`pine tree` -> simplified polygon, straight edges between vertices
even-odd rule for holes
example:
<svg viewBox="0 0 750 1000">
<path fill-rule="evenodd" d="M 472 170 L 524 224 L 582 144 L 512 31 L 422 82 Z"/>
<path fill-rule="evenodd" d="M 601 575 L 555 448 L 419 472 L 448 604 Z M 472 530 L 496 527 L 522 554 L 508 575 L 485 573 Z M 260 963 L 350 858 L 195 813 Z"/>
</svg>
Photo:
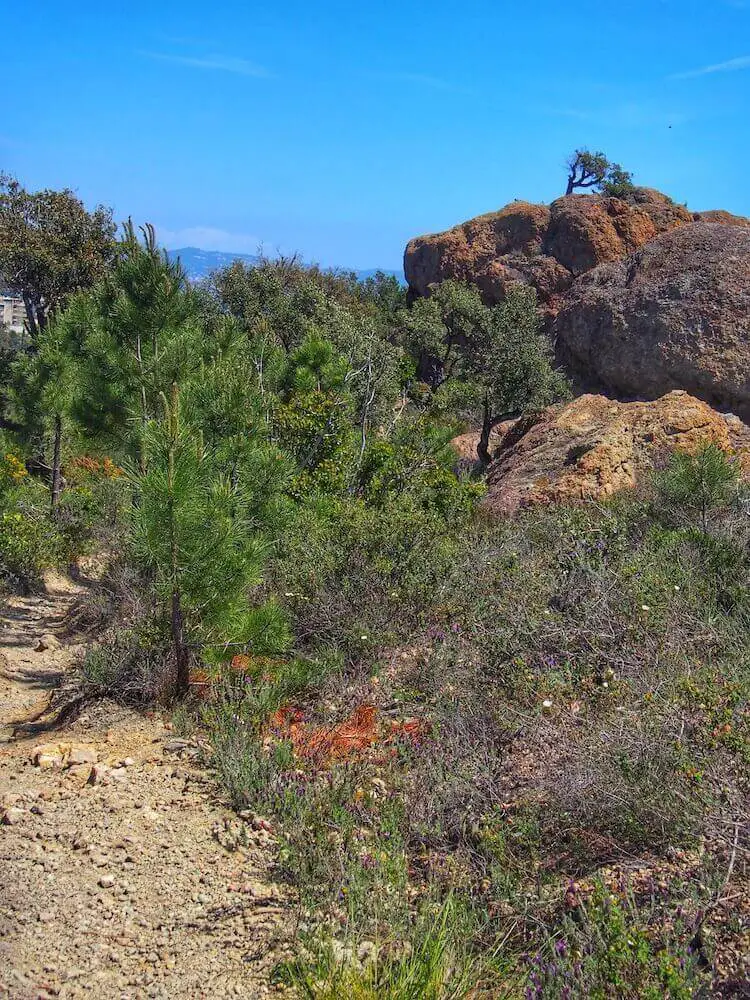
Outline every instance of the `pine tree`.
<svg viewBox="0 0 750 1000">
<path fill-rule="evenodd" d="M 19 355 L 12 365 L 13 396 L 16 410 L 22 421 L 19 436 L 24 443 L 39 455 L 38 464 L 48 472 L 51 508 L 53 512 L 57 509 L 63 489 L 62 462 L 64 436 L 71 423 L 71 411 L 76 392 L 77 371 L 74 357 L 68 349 L 68 334 L 64 314 L 55 314 L 39 332 L 33 348 Z"/>
<path fill-rule="evenodd" d="M 691 521 L 697 520 L 702 533 L 708 533 L 710 525 L 710 514 L 728 505 L 738 494 L 740 479 L 740 470 L 736 463 L 732 462 L 723 451 L 714 444 L 710 444 L 693 454 L 677 451 L 672 454 L 667 469 L 657 476 L 657 488 L 662 500 L 679 519 Z"/>
<path fill-rule="evenodd" d="M 199 432 L 182 423 L 178 386 L 172 385 L 169 400 L 162 394 L 163 419 L 147 423 L 145 439 L 150 461 L 147 470 L 134 472 L 135 502 L 131 513 L 134 539 L 140 562 L 153 572 L 160 606 L 169 632 L 175 671 L 174 693 L 179 696 L 188 691 L 190 662 L 197 650 L 228 648 L 228 644 L 245 646 L 258 653 L 280 652 L 289 639 L 284 616 L 274 603 L 252 608 L 248 596 L 250 587 L 258 582 L 267 544 L 261 532 L 255 530 L 247 515 L 250 504 L 241 484 L 227 479 L 218 470 Z"/>
<path fill-rule="evenodd" d="M 76 405 L 77 418 L 92 434 L 118 449 L 126 457 L 136 459 L 142 472 L 147 467 L 146 426 L 158 414 L 160 393 L 168 392 L 172 382 L 182 383 L 200 368 L 204 356 L 202 332 L 199 322 L 199 301 L 190 288 L 179 262 L 169 260 L 157 244 L 153 227 L 145 226 L 139 239 L 130 221 L 118 249 L 118 257 L 110 275 L 92 293 L 88 301 L 89 318 L 84 328 L 80 330 L 80 362 L 81 392 Z"/>
</svg>

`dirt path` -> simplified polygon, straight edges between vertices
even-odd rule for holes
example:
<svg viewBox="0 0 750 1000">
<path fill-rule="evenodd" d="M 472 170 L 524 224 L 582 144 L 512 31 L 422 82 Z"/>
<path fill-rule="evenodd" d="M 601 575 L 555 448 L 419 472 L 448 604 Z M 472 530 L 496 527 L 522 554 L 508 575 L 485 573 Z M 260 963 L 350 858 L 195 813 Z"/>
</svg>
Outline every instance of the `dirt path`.
<svg viewBox="0 0 750 1000">
<path fill-rule="evenodd" d="M 67 612 L 84 588 L 60 577 L 49 580 L 47 594 L 12 600 L 0 631 L 0 999 L 33 1000 L 44 998 L 187 998 L 262 997 L 277 994 L 269 982 L 269 970 L 283 955 L 289 908 L 282 889 L 268 880 L 274 850 L 268 833 L 238 819 L 221 804 L 213 780 L 197 765 L 198 748 L 175 737 L 162 719 L 145 717 L 107 702 L 92 707 L 71 725 L 43 737 L 11 739 L 12 723 L 41 709 L 81 648 L 81 637 L 64 638 Z"/>
</svg>

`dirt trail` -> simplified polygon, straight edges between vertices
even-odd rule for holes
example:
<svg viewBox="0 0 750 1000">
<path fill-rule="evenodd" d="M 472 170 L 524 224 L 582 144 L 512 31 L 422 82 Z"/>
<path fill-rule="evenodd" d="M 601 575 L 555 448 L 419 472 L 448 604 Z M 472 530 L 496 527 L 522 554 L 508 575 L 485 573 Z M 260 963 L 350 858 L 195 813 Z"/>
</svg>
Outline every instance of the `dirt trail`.
<svg viewBox="0 0 750 1000">
<path fill-rule="evenodd" d="M 221 802 L 214 782 L 197 763 L 198 748 L 175 737 L 160 717 L 145 717 L 107 702 L 92 706 L 72 724 L 45 736 L 11 738 L 13 723 L 37 714 L 82 648 L 82 636 L 65 637 L 67 613 L 84 588 L 62 577 L 50 578 L 46 594 L 11 600 L 0 631 L 0 999 L 33 1000 L 44 998 L 217 998 L 279 995 L 269 983 L 269 971 L 284 954 L 289 907 L 282 888 L 268 879 L 274 848 L 269 834 L 237 819 Z M 45 743 L 45 754 L 34 763 L 34 749 Z"/>
</svg>

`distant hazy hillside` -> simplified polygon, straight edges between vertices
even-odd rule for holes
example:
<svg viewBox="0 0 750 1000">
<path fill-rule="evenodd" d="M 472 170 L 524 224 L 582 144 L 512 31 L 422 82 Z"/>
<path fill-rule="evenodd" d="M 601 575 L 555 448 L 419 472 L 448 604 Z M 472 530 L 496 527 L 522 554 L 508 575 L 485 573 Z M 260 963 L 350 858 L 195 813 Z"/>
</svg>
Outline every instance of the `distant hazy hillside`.
<svg viewBox="0 0 750 1000">
<path fill-rule="evenodd" d="M 167 251 L 170 258 L 179 258 L 190 280 L 197 281 L 206 277 L 212 272 L 229 266 L 234 260 L 239 259 L 251 264 L 257 263 L 257 256 L 246 254 L 204 250 L 196 247 L 188 247 Z"/>
<path fill-rule="evenodd" d="M 212 272 L 226 267 L 238 259 L 254 265 L 258 259 L 255 255 L 205 250 L 193 247 L 188 247 L 167 251 L 171 259 L 179 257 L 191 281 L 198 281 L 206 277 Z M 375 275 L 378 269 L 356 271 L 358 279 L 364 280 Z M 405 284 L 403 272 L 394 270 L 382 269 L 385 274 L 394 275 Z"/>
</svg>

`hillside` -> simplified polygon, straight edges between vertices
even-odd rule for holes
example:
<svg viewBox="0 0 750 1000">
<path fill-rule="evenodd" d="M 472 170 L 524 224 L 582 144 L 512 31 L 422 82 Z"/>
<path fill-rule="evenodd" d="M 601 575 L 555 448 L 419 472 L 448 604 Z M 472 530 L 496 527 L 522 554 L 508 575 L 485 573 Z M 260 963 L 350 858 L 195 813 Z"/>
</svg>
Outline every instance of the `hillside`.
<svg viewBox="0 0 750 1000">
<path fill-rule="evenodd" d="M 726 212 L 697 218 L 609 163 L 601 194 L 570 194 L 547 206 L 520 202 L 407 246 L 408 289 L 384 274 L 365 281 L 280 258 L 222 268 L 200 289 L 159 246 L 152 226 L 116 228 L 106 210 L 89 213 L 73 192 L 1 192 L 0 274 L 21 275 L 32 320 L 24 348 L 5 351 L 0 368 L 0 585 L 2 652 L 0 994 L 14 1000 L 57 997 L 175 998 L 285 995 L 303 1000 L 684 1000 L 744 997 L 750 977 L 750 375 L 750 227 Z"/>
<path fill-rule="evenodd" d="M 259 258 L 255 255 L 204 250 L 193 247 L 186 247 L 167 251 L 171 260 L 180 259 L 189 279 L 194 282 L 201 281 L 212 273 L 228 267 L 233 261 L 238 260 L 242 261 L 249 265 L 255 265 Z M 382 269 L 354 270 L 358 280 L 363 281 L 374 276 L 378 273 L 395 276 L 402 283 L 406 282 L 402 271 Z M 348 271 L 345 267 L 339 270 Z"/>
</svg>

